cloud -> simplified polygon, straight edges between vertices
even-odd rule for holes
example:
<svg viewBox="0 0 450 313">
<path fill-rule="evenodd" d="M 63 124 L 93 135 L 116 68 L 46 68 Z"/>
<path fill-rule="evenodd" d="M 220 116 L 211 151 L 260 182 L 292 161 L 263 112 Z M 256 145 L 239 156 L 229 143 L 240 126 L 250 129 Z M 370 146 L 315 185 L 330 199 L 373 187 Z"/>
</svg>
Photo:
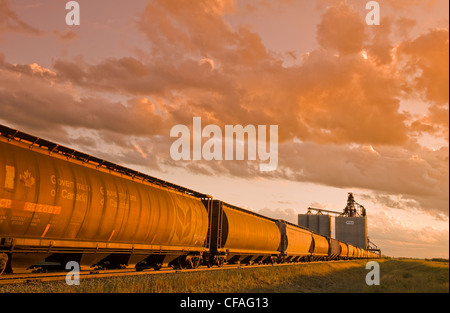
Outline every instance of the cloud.
<svg viewBox="0 0 450 313">
<path fill-rule="evenodd" d="M 10 0 L 0 0 L 0 34 L 9 32 L 30 35 L 39 36 L 43 34 L 42 31 L 28 24 L 21 19 L 10 7 Z"/>
<path fill-rule="evenodd" d="M 287 209 L 275 209 L 266 208 L 255 211 L 257 212 L 257 213 L 268 217 L 274 219 L 280 219 L 296 224 L 298 223 L 298 214 L 295 209 L 291 208 Z"/>
<path fill-rule="evenodd" d="M 436 215 L 443 215 L 448 216 L 448 204 L 449 194 L 448 189 L 449 169 L 448 165 L 449 155 L 448 146 L 435 151 L 413 144 L 404 147 L 378 146 L 355 146 L 351 148 L 344 146 L 327 146 L 310 143 L 292 143 L 285 146 L 280 146 L 279 171 L 284 173 L 285 179 L 313 182 L 334 187 L 347 188 L 360 188 L 378 191 L 385 194 L 400 195 L 406 199 L 410 199 L 411 203 L 402 203 L 405 205 L 414 203 L 414 207 L 419 207 Z"/>
<path fill-rule="evenodd" d="M 343 3 L 336 6 L 332 6 L 328 7 L 322 17 L 322 22 L 318 25 L 317 38 L 318 41 L 321 46 L 327 49 L 332 49 L 343 55 L 357 53 L 361 50 L 366 36 L 365 29 L 365 24 L 360 15 L 349 6 Z"/>
<path fill-rule="evenodd" d="M 297 138 L 325 143 L 358 143 L 403 144 L 407 138 L 406 115 L 399 111 L 401 91 L 401 78 L 394 69 L 382 67 L 361 57 L 362 40 L 358 39 L 357 48 L 339 48 L 345 55 L 337 57 L 333 51 L 319 49 L 304 56 L 302 65 L 285 68 L 281 60 L 264 46 L 259 36 L 243 25 L 232 30 L 223 15 L 233 2 L 213 3 L 212 10 L 204 0 L 192 5 L 175 5 L 170 1 L 151 1 L 137 23 L 151 45 L 151 58 L 124 57 L 107 59 L 97 64 L 59 60 L 54 61 L 54 68 L 60 79 L 93 92 L 104 92 L 132 97 L 147 96 L 164 98 L 167 104 L 163 111 L 167 114 L 168 121 L 185 124 L 195 116 L 202 116 L 207 123 L 284 125 L 280 130 L 280 141 Z M 345 31 L 339 32 L 332 36 L 325 35 L 335 29 L 334 23 L 336 18 L 344 29 L 356 22 L 356 15 L 348 6 L 340 5 L 336 10 L 325 13 L 319 30 L 324 42 L 349 40 Z"/>
<path fill-rule="evenodd" d="M 430 104 L 429 110 L 429 114 L 417 120 L 413 126 L 419 130 L 437 134 L 448 139 L 449 123 L 449 39 L 449 30 L 448 29 L 435 29 L 423 34 L 416 38 L 403 42 L 398 49 L 400 58 L 406 63 L 406 69 L 412 78 L 412 87 L 416 95 L 422 98 Z M 427 125 L 431 125 L 431 127 L 423 128 Z"/>
<path fill-rule="evenodd" d="M 367 62 L 360 54 L 344 57 L 333 56 L 322 51 L 311 52 L 300 69 L 298 96 L 298 106 L 293 108 L 295 116 L 299 116 L 297 125 L 307 126 L 307 133 L 302 139 L 332 143 L 347 143 L 351 142 L 368 143 L 403 144 L 406 140 L 405 116 L 399 112 L 400 94 L 399 78 L 393 72 L 379 68 L 371 62 Z"/>
<path fill-rule="evenodd" d="M 59 40 L 65 42 L 75 41 L 79 39 L 79 37 L 78 33 L 69 29 L 66 29 L 62 31 L 54 30 L 53 32 L 54 36 Z"/>
<path fill-rule="evenodd" d="M 448 230 L 435 228 L 428 226 L 415 226 L 410 225 L 401 218 L 400 219 L 393 210 L 385 209 L 377 213 L 371 215 L 368 221 L 369 239 L 382 249 L 382 254 L 395 257 L 407 256 L 411 257 L 428 258 L 438 257 L 443 258 L 448 258 L 449 252 L 449 245 Z"/>
<path fill-rule="evenodd" d="M 155 112 L 158 104 L 145 98 L 131 98 L 125 103 L 110 100 L 104 97 L 97 95 L 80 94 L 80 90 L 70 84 L 60 83 L 55 73 L 36 64 L 28 65 L 14 65 L 4 62 L 0 57 L 0 99 L 2 103 L 0 110 L 2 118 L 16 122 L 36 126 L 42 128 L 49 128 L 66 126 L 113 131 L 121 135 L 134 134 L 145 134 L 150 135 L 162 132 L 169 133 L 169 125 L 165 125 L 162 118 Z"/>
<path fill-rule="evenodd" d="M 149 2 L 137 23 L 139 28 L 147 37 L 152 46 L 152 55 L 159 55 L 170 58 L 187 54 L 201 54 L 205 56 L 208 53 L 222 53 L 224 47 L 231 45 L 235 45 L 237 38 L 229 26 L 223 19 L 223 15 L 233 9 L 234 5 L 234 1 L 230 0 L 204 0 L 186 3 L 178 1 L 169 1 L 158 0 Z"/>
<path fill-rule="evenodd" d="M 412 40 L 408 40 L 402 43 L 398 49 L 400 56 L 404 57 L 408 63 L 407 68 L 414 73 L 418 74 L 414 81 L 416 87 L 419 91 L 423 91 L 427 100 L 440 104 L 448 104 L 449 94 L 449 90 L 448 86 L 449 80 L 449 29 L 434 29 Z"/>
</svg>

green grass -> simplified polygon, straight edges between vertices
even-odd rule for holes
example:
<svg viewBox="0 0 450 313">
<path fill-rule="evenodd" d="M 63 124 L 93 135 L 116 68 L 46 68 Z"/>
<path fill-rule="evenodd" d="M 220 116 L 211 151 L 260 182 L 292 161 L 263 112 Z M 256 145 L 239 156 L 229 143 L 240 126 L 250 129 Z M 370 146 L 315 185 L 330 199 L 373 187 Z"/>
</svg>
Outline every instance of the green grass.
<svg viewBox="0 0 450 313">
<path fill-rule="evenodd" d="M 401 292 L 426 293 L 430 292 L 449 293 L 449 263 L 421 260 L 401 259 L 380 259 L 380 286 L 366 286 L 365 277 L 369 271 L 365 269 L 366 261 L 362 260 L 334 263 L 304 264 L 289 266 L 260 268 L 238 269 L 219 271 L 184 273 L 179 273 L 86 280 L 82 280 L 80 286 L 67 286 L 64 282 L 42 283 L 12 286 L 0 287 L 0 292 L 31 292 L 46 293 L 51 292 L 64 293 L 68 292 L 83 293 L 205 293 L 211 292 L 216 293 L 244 293 L 248 292 L 255 293 L 306 293 L 315 292 L 356 293 L 387 292 L 392 293 Z"/>
</svg>

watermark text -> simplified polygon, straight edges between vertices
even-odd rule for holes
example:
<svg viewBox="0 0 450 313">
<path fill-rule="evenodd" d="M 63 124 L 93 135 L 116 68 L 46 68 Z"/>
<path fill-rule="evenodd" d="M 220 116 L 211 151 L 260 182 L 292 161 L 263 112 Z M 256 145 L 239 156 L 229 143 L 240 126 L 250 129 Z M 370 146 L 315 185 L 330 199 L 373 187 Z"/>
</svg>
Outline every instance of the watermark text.
<svg viewBox="0 0 450 313">
<path fill-rule="evenodd" d="M 265 162 L 259 165 L 260 171 L 265 172 L 276 171 L 278 164 L 278 125 L 270 125 L 269 130 L 269 137 L 267 137 L 267 129 L 266 125 L 261 125 L 257 126 L 251 125 L 244 126 L 240 125 L 225 125 L 224 133 L 218 125 L 207 125 L 202 130 L 201 117 L 193 117 L 192 141 L 191 138 L 191 130 L 186 125 L 177 125 L 172 128 L 170 134 L 172 138 L 179 138 L 172 145 L 170 149 L 171 158 L 176 161 L 183 160 L 191 160 L 198 161 L 202 160 L 210 161 L 214 160 L 218 161 L 245 160 L 245 147 L 247 144 L 247 160 L 254 161 L 259 160 Z M 201 142 L 203 138 L 209 138 L 205 143 Z M 269 140 L 269 150 L 267 150 L 267 143 Z M 191 151 L 191 142 L 192 144 L 192 154 Z"/>
<path fill-rule="evenodd" d="M 380 285 L 380 267 L 378 262 L 374 261 L 371 261 L 366 264 L 366 270 L 370 270 L 368 274 L 367 272 L 366 279 L 366 284 L 369 286 L 378 285 L 376 286 Z"/>
</svg>

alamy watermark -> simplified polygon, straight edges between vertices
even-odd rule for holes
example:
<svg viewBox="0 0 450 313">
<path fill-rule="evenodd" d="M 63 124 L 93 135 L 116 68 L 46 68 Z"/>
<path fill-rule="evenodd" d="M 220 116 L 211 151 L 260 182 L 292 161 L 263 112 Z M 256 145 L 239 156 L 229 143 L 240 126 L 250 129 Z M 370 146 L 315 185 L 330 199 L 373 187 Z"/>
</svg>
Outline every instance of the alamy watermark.
<svg viewBox="0 0 450 313">
<path fill-rule="evenodd" d="M 380 12 L 380 6 L 378 2 L 376 1 L 368 1 L 366 5 L 366 10 L 370 10 L 370 11 L 366 16 L 366 21 L 367 25 L 371 26 L 374 25 L 380 25 L 380 21 L 381 17 Z"/>
<path fill-rule="evenodd" d="M 75 285 L 79 286 L 80 284 L 80 265 L 79 263 L 75 261 L 71 261 L 66 264 L 66 270 L 69 270 L 69 272 L 66 276 L 66 284 L 70 286 Z"/>
<path fill-rule="evenodd" d="M 365 281 L 368 286 L 379 285 L 380 285 L 380 267 L 378 262 L 374 261 L 371 261 L 366 264 L 366 270 L 371 270 L 367 273 Z"/>
<path fill-rule="evenodd" d="M 269 138 L 267 136 L 267 129 L 266 125 L 261 125 L 257 126 L 251 125 L 244 126 L 240 125 L 225 125 L 224 132 L 218 125 L 207 125 L 202 130 L 201 117 L 193 117 L 192 141 L 191 138 L 191 130 L 186 125 L 177 125 L 172 128 L 170 134 L 172 138 L 177 137 L 178 139 L 174 141 L 170 149 L 170 155 L 172 159 L 176 161 L 183 160 L 192 160 L 196 161 L 203 160 L 209 161 L 216 160 L 216 161 L 245 160 L 245 144 L 248 148 L 247 153 L 247 157 L 249 161 L 256 161 L 258 156 L 260 161 L 265 162 L 260 164 L 259 168 L 261 172 L 267 172 L 276 171 L 278 164 L 278 125 L 270 125 Z M 208 138 L 207 142 L 202 142 L 202 138 Z M 269 140 L 269 149 L 267 152 L 267 143 Z M 192 154 L 191 151 L 191 142 L 192 144 Z"/>
<path fill-rule="evenodd" d="M 66 3 L 66 10 L 70 10 L 66 15 L 66 24 L 69 26 L 80 25 L 80 4 L 76 1 L 70 1 Z M 365 8 L 370 11 L 366 16 L 366 21 L 367 25 L 380 25 L 380 6 L 378 1 L 368 1 Z"/>
<path fill-rule="evenodd" d="M 78 27 L 80 24 L 80 6 L 78 2 L 76 1 L 70 1 L 66 3 L 66 10 L 70 10 L 69 11 L 66 15 L 66 24 L 69 26 L 77 25 Z"/>
<path fill-rule="evenodd" d="M 66 15 L 66 24 L 69 26 L 80 25 L 80 4 L 76 1 L 70 1 L 66 3 L 66 10 L 70 10 Z M 380 6 L 378 1 L 368 1 L 365 8 L 370 11 L 366 16 L 366 21 L 367 25 L 380 25 Z"/>
</svg>

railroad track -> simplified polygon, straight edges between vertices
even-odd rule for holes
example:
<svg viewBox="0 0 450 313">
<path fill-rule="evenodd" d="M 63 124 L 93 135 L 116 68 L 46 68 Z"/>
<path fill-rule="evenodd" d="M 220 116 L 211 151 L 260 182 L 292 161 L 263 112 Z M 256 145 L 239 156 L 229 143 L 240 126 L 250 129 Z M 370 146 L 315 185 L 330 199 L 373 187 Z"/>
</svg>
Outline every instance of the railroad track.
<svg viewBox="0 0 450 313">
<path fill-rule="evenodd" d="M 80 281 L 88 279 L 108 278 L 128 276 L 157 275 L 165 274 L 186 273 L 223 270 L 258 268 L 271 267 L 288 266 L 304 264 L 315 264 L 335 262 L 346 262 L 342 260 L 335 261 L 321 261 L 310 263 L 290 263 L 278 264 L 256 265 L 225 265 L 221 267 L 213 267 L 211 268 L 203 267 L 195 269 L 190 269 L 176 270 L 169 268 L 163 268 L 157 271 L 153 270 L 136 271 L 135 269 L 111 270 L 85 270 L 80 271 L 79 276 Z M 0 277 L 0 286 L 8 285 L 21 284 L 41 283 L 46 282 L 65 281 L 68 272 L 52 272 L 54 273 L 10 274 L 5 274 Z"/>
</svg>

